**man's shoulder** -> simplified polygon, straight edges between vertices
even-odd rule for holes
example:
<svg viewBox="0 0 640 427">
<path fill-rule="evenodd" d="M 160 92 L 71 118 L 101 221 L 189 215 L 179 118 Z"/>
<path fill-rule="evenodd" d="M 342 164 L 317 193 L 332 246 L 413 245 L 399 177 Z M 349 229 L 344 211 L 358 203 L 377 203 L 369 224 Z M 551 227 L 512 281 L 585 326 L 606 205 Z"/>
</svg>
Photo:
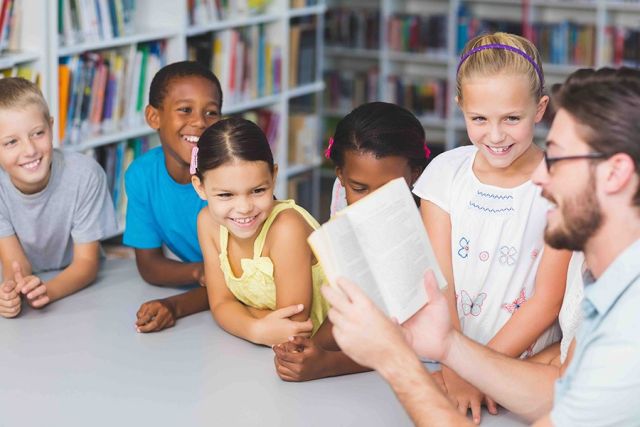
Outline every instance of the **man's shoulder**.
<svg viewBox="0 0 640 427">
<path fill-rule="evenodd" d="M 615 317 L 616 330 L 624 329 L 632 335 L 637 338 L 638 345 L 640 345 L 640 334 L 636 331 L 640 330 L 640 315 L 637 315 L 637 308 L 640 303 L 640 267 L 637 267 L 638 271 L 638 275 L 629 285 L 619 297 L 617 301 L 612 308 L 609 315 Z"/>
</svg>

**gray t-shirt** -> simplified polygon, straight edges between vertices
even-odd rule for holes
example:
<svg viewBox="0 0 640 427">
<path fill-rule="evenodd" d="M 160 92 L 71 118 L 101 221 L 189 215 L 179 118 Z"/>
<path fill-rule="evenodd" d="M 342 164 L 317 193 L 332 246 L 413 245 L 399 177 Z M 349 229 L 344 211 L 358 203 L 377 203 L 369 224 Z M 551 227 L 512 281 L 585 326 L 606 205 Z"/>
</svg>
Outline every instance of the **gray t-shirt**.
<svg viewBox="0 0 640 427">
<path fill-rule="evenodd" d="M 117 232 L 113 203 L 108 190 L 105 172 L 93 158 L 79 153 L 54 150 L 50 178 L 46 188 L 39 193 L 27 195 L 19 191 L 11 182 L 9 175 L 0 168 L 0 238 L 16 235 L 35 272 L 60 269 L 69 265 L 72 260 L 74 243 L 89 243 L 113 235 Z"/>
</svg>

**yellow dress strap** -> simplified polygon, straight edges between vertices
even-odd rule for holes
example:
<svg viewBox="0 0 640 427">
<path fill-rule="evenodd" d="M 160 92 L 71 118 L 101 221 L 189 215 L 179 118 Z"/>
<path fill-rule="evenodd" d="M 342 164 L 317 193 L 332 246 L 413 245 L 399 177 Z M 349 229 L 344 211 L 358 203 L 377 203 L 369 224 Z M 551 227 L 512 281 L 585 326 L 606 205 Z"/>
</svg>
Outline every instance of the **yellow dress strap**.
<svg viewBox="0 0 640 427">
<path fill-rule="evenodd" d="M 254 248 L 253 259 L 257 258 L 261 256 L 264 245 L 265 244 L 266 236 L 273 222 L 279 213 L 287 209 L 293 208 L 296 206 L 294 200 L 284 200 L 277 202 L 266 220 L 263 225 L 261 230 L 259 234 L 254 242 Z"/>
<path fill-rule="evenodd" d="M 224 255 L 226 258 L 228 251 L 227 247 L 228 243 L 228 236 L 229 232 L 228 229 L 224 226 L 220 225 L 219 227 L 220 231 L 220 255 Z"/>
</svg>

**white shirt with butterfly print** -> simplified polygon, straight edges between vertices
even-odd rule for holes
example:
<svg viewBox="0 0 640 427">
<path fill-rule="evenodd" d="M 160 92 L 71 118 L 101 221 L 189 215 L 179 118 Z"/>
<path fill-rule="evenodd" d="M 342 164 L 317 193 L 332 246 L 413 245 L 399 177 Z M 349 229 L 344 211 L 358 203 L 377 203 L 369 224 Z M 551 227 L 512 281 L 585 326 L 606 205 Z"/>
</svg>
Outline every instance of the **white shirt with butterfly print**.
<svg viewBox="0 0 640 427">
<path fill-rule="evenodd" d="M 523 303 L 533 295 L 536 275 L 544 246 L 543 235 L 549 202 L 540 196 L 541 190 L 530 181 L 513 188 L 504 188 L 482 184 L 471 170 L 478 149 L 474 146 L 464 146 L 443 153 L 433 159 L 415 184 L 413 192 L 422 199 L 431 201 L 449 214 L 452 226 L 452 259 L 458 314 L 462 330 L 465 335 L 483 344 L 488 343 Z M 542 334 L 539 338 L 522 356 L 528 356 L 536 353 L 560 338 L 559 327 L 555 324 Z"/>
</svg>

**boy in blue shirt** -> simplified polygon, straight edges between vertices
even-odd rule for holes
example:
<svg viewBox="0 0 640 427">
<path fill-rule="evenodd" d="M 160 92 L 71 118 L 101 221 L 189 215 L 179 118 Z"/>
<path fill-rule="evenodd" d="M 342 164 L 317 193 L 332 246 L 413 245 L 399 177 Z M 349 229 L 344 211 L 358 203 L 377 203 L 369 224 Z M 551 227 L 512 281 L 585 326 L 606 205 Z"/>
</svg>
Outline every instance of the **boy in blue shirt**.
<svg viewBox="0 0 640 427">
<path fill-rule="evenodd" d="M 206 203 L 199 198 L 192 186 L 189 170 L 192 149 L 205 129 L 219 120 L 222 103 L 222 93 L 219 81 L 211 71 L 196 62 L 184 61 L 166 65 L 155 75 L 150 87 L 149 104 L 145 110 L 146 122 L 159 133 L 161 146 L 150 151 L 134 161 L 126 172 L 125 181 L 128 201 L 126 227 L 123 240 L 125 244 L 134 247 L 138 270 L 145 281 L 158 286 L 185 286 L 204 282 L 202 256 L 197 237 L 197 215 Z M 157 331 L 174 325 L 177 318 L 209 309 L 206 288 L 200 287 L 172 297 L 143 303 L 138 312 L 136 326 L 139 332 Z M 163 244 L 180 259 L 172 259 L 163 254 Z"/>
</svg>

